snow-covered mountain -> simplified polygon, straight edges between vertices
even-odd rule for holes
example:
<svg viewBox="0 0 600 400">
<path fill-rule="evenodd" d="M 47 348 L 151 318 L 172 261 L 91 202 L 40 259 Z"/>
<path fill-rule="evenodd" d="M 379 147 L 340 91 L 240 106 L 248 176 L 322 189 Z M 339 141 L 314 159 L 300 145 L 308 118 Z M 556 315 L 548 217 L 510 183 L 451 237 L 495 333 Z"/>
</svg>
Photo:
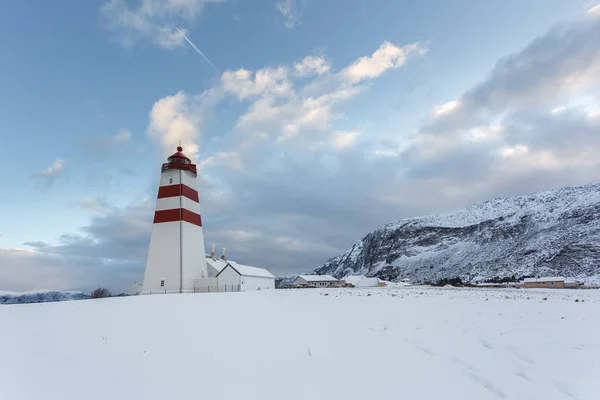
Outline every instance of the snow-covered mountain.
<svg viewBox="0 0 600 400">
<path fill-rule="evenodd" d="M 40 290 L 42 291 L 22 292 L 16 292 L 0 291 L 0 304 L 12 304 L 35 303 L 49 302 L 73 300 L 89 299 L 90 296 L 78 291 L 60 291 Z"/>
<path fill-rule="evenodd" d="M 349 274 L 362 274 L 394 281 L 407 277 L 416 282 L 434 282 L 446 279 L 459 278 L 465 281 L 479 281 L 497 278 L 558 275 L 590 282 L 600 282 L 600 183 L 576 187 L 570 187 L 510 198 L 500 198 L 469 206 L 462 210 L 446 214 L 405 219 L 385 225 L 368 234 L 346 252 L 329 260 L 311 273 L 335 275 L 338 279 Z"/>
</svg>

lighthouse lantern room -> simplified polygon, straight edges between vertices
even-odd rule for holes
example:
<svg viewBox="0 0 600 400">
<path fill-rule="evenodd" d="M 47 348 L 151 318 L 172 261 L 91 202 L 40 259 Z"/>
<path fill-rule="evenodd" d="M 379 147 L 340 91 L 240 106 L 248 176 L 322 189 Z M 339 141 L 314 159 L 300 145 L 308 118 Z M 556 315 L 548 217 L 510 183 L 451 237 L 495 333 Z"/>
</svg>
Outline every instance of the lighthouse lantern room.
<svg viewBox="0 0 600 400">
<path fill-rule="evenodd" d="M 197 172 L 196 167 L 187 156 L 182 153 L 183 147 L 177 146 L 177 152 L 169 157 L 167 162 L 162 165 L 161 176 L 155 213 L 143 284 L 142 294 L 163 293 L 178 293 L 194 291 L 194 284 L 195 280 L 207 277 L 207 267 L 205 258 L 204 241 L 198 194 L 196 183 Z"/>
</svg>

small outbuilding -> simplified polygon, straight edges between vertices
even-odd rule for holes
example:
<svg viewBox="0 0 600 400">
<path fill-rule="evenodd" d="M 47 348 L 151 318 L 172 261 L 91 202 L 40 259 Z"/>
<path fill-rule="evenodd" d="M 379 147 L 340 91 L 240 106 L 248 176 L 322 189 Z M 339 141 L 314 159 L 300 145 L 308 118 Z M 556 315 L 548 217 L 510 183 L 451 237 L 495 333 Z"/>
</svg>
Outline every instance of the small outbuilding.
<svg viewBox="0 0 600 400">
<path fill-rule="evenodd" d="M 525 278 L 523 282 L 525 288 L 564 288 L 565 278 L 563 277 L 543 277 L 541 278 Z"/>
<path fill-rule="evenodd" d="M 299 275 L 292 283 L 293 286 L 302 287 L 337 287 L 341 286 L 341 281 L 337 279 L 330 275 Z"/>
<path fill-rule="evenodd" d="M 384 282 L 379 279 L 375 277 L 367 277 L 360 275 L 356 276 L 348 276 L 342 279 L 345 283 L 354 287 L 377 287 L 381 286 Z"/>
<path fill-rule="evenodd" d="M 580 288 L 584 287 L 581 283 L 573 281 L 567 280 L 563 277 L 543 277 L 539 278 L 525 278 L 522 285 L 516 285 L 525 288 Z"/>
<path fill-rule="evenodd" d="M 216 276 L 219 287 L 232 287 L 234 292 L 236 288 L 240 291 L 266 290 L 275 288 L 275 278 L 270 272 L 265 269 L 243 265 L 229 260 L 225 266 Z"/>
</svg>

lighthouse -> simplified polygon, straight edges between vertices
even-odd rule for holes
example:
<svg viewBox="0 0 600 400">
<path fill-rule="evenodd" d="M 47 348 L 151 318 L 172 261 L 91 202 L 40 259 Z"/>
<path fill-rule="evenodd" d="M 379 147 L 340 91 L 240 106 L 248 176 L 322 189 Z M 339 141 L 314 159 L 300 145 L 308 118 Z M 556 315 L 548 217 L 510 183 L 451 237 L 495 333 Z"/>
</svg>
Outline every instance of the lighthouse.
<svg viewBox="0 0 600 400">
<path fill-rule="evenodd" d="M 199 198 L 196 186 L 197 168 L 188 157 L 183 154 L 183 148 L 178 145 L 176 153 L 167 158 L 167 162 L 162 165 L 160 182 L 143 284 L 142 294 L 165 293 L 181 293 L 194 291 L 195 280 L 207 277 L 207 270 L 202 223 L 199 207 Z"/>
</svg>

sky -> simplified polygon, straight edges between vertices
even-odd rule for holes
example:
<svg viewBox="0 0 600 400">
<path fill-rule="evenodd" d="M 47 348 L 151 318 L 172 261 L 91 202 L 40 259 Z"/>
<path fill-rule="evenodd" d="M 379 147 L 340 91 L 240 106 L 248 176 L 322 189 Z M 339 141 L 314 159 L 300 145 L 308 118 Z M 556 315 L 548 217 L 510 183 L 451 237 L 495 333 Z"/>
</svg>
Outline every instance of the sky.
<svg viewBox="0 0 600 400">
<path fill-rule="evenodd" d="M 103 285 L 115 292 L 135 292 L 142 282 L 162 161 L 180 144 L 199 167 L 198 184 L 206 247 L 227 247 L 228 257 L 242 263 L 263 267 L 278 275 L 310 271 L 348 248 L 371 230 L 402 218 L 456 210 L 478 201 L 600 181 L 600 3 L 592 1 L 546 0 L 487 2 L 472 0 L 376 0 L 103 0 L 84 2 L 58 1 L 9 2 L 0 15 L 0 109 L 2 200 L 0 211 L 0 290 L 22 291 L 43 289 L 90 290 Z"/>
</svg>

